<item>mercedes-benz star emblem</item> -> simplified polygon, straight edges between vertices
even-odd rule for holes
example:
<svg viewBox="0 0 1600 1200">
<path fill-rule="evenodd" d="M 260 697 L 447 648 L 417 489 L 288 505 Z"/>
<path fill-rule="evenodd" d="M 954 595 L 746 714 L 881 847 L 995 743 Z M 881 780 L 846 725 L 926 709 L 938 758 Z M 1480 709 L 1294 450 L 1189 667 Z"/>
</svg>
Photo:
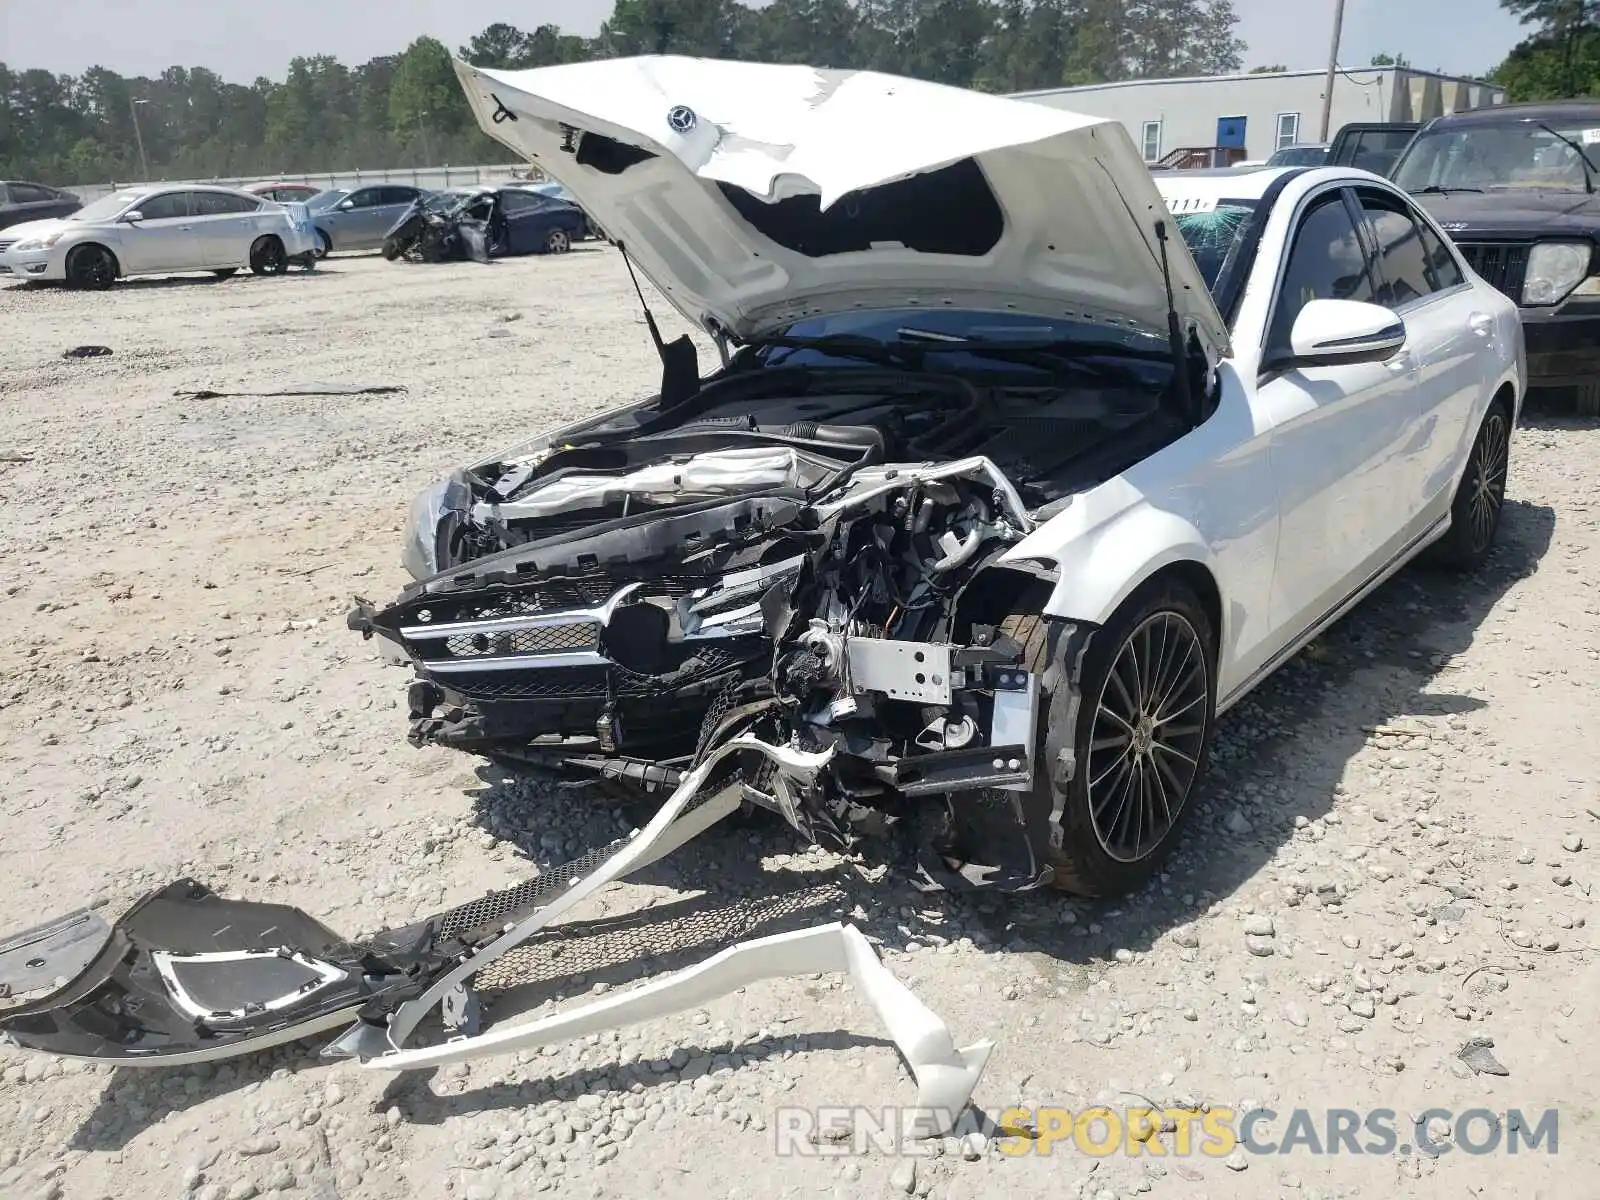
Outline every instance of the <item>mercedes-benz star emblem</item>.
<svg viewBox="0 0 1600 1200">
<path fill-rule="evenodd" d="M 672 107 L 667 115 L 667 122 L 670 128 L 680 134 L 686 134 L 694 130 L 697 124 L 697 116 L 691 108 L 682 105 Z"/>
</svg>

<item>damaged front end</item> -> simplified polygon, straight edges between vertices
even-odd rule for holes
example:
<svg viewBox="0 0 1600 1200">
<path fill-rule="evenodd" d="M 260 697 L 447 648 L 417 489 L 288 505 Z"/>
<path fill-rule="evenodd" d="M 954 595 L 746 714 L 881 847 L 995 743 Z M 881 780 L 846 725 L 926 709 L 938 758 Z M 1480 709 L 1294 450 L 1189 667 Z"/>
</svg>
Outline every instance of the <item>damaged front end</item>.
<svg viewBox="0 0 1600 1200">
<path fill-rule="evenodd" d="M 863 836 L 909 831 L 924 885 L 1030 888 L 1048 880 L 1049 815 L 1031 803 L 1041 699 L 1040 664 L 1006 620 L 1024 595 L 1042 601 L 1043 568 L 996 562 L 1035 526 L 1022 495 L 987 454 L 900 462 L 905 451 L 987 446 L 1018 456 L 1020 437 L 1041 429 L 1038 398 L 1028 397 L 1029 421 L 1008 422 L 1006 398 L 968 395 L 953 376 L 928 376 L 901 395 L 857 394 L 760 405 L 761 416 L 674 418 L 666 431 L 649 432 L 661 415 L 631 413 L 524 457 L 455 476 L 419 499 L 408 554 L 414 565 L 456 564 L 418 581 L 386 608 L 362 602 L 349 623 L 401 650 L 419 675 L 410 690 L 411 738 L 576 777 L 669 791 L 735 728 L 749 728 L 770 744 L 830 754 L 829 767 L 787 801 L 770 787 L 770 767 L 729 762 L 749 803 L 775 811 L 816 844 L 848 850 Z M 1106 397 L 1080 393 L 1068 401 L 1077 424 Z M 801 408 L 822 419 L 791 420 Z"/>
</svg>

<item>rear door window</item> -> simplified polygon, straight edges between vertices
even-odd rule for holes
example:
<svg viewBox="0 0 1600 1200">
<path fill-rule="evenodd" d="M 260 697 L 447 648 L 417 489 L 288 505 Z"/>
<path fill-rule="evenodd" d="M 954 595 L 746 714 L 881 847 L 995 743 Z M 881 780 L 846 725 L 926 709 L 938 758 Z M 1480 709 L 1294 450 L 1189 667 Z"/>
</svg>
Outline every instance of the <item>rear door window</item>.
<svg viewBox="0 0 1600 1200">
<path fill-rule="evenodd" d="M 538 211 L 542 197 L 516 189 L 508 189 L 500 194 L 502 209 L 509 214 Z"/>
<path fill-rule="evenodd" d="M 257 211 L 261 202 L 223 193 L 209 192 L 195 192 L 194 197 L 194 215 L 201 216 L 232 215 Z"/>
<path fill-rule="evenodd" d="M 1442 291 L 1464 285 L 1465 279 L 1451 250 L 1424 220 L 1416 219 L 1416 223 L 1424 248 L 1435 288 Z"/>
<path fill-rule="evenodd" d="M 1396 310 L 1430 295 L 1438 289 L 1418 222 L 1414 218 L 1408 205 L 1397 197 L 1361 189 L 1357 194 L 1375 247 L 1378 269 L 1377 303 Z"/>
</svg>

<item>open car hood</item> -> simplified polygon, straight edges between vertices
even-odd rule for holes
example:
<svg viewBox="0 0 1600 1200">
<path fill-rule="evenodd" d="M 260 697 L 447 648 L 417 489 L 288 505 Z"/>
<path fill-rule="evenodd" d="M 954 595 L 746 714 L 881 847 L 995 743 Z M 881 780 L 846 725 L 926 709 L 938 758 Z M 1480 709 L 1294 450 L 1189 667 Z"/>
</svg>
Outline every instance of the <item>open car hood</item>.
<svg viewBox="0 0 1600 1200">
<path fill-rule="evenodd" d="M 1165 221 L 1175 306 L 1182 324 L 1194 330 L 1213 362 L 1227 353 L 1227 329 L 1143 162 L 1121 124 L 1041 105 L 883 74 L 652 55 L 515 71 L 486 70 L 456 61 L 456 71 L 482 129 L 556 178 L 690 322 L 744 341 L 808 316 L 875 308 L 973 307 L 1131 327 L 1165 338 L 1167 303 L 1156 227 Z"/>
</svg>

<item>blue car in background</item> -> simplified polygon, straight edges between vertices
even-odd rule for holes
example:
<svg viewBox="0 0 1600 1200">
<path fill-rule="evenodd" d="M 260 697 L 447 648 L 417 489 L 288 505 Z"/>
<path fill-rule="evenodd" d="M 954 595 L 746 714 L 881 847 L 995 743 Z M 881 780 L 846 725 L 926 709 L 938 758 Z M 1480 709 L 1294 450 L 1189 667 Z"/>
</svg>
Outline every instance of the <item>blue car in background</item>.
<svg viewBox="0 0 1600 1200">
<path fill-rule="evenodd" d="M 577 201 L 561 183 L 552 180 L 535 183 L 522 183 L 513 186 L 542 195 L 560 199 L 577 206 Z M 601 238 L 605 236 L 593 220 L 585 213 L 587 228 L 586 236 L 593 238 Z"/>
<path fill-rule="evenodd" d="M 589 235 L 589 221 L 582 209 L 565 197 L 537 192 L 527 188 L 507 187 L 491 192 L 503 222 L 503 232 L 499 240 L 491 240 L 490 252 L 511 255 L 537 253 L 564 253 L 574 242 Z"/>
</svg>

